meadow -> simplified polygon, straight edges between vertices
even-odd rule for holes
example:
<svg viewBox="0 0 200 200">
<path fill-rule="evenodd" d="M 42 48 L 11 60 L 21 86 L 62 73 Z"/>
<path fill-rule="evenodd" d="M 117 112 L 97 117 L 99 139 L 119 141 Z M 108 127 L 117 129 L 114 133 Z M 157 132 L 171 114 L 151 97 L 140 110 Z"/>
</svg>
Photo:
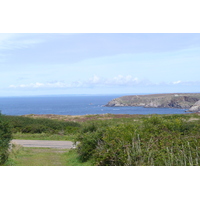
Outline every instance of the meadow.
<svg viewBox="0 0 200 200">
<path fill-rule="evenodd" d="M 46 165 L 78 166 L 86 165 L 93 166 L 200 166 L 200 114 L 195 114 L 156 115 L 115 115 L 111 114 L 97 115 L 73 116 L 40 115 L 18 116 L 9 116 L 1 115 L 0 120 L 8 124 L 12 138 L 17 139 L 33 139 L 56 140 L 69 140 L 79 144 L 76 149 L 66 150 L 63 152 L 58 152 L 54 149 L 43 149 L 19 147 L 15 147 L 9 154 L 7 161 L 4 165 L 35 165 L 22 161 L 32 157 L 35 159 L 34 164 L 40 166 L 45 165 L 37 160 L 45 161 L 44 157 L 50 160 L 55 160 L 54 164 L 46 160 Z M 56 159 L 60 160 L 56 164 Z"/>
</svg>

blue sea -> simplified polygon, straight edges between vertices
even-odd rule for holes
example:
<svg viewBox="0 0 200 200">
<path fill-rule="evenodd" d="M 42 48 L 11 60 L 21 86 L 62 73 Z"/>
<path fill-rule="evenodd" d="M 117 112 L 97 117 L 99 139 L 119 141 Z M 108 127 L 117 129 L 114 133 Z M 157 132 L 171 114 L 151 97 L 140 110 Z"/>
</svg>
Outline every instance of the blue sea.
<svg viewBox="0 0 200 200">
<path fill-rule="evenodd" d="M 108 102 L 115 98 L 120 97 L 119 95 L 94 96 L 80 96 L 62 96 L 26 97 L 0 97 L 0 109 L 2 114 L 9 115 L 15 115 L 38 114 L 46 114 L 69 115 L 75 115 L 98 114 L 104 114 L 108 113 L 113 114 L 181 114 L 185 113 L 185 109 L 156 108 L 131 107 L 104 107 Z"/>
</svg>

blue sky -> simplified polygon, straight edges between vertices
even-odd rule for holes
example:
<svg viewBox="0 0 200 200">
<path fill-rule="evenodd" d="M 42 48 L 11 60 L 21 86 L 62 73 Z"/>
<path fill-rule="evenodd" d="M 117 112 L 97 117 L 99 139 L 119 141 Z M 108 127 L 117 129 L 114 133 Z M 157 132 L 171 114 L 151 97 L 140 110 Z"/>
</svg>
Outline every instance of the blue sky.
<svg viewBox="0 0 200 200">
<path fill-rule="evenodd" d="M 200 80 L 199 76 L 200 72 L 200 34 L 196 33 L 190 33 L 186 34 L 180 33 L 168 33 L 164 34 L 160 33 L 145 33 L 141 34 L 137 33 L 84 33 L 70 34 L 32 33 L 20 33 L 12 34 L 0 33 L 0 63 L 1 69 L 0 78 L 1 82 L 0 87 L 0 96 L 16 96 L 39 95 L 64 94 L 114 94 L 149 93 L 188 92 L 199 92 Z"/>
</svg>

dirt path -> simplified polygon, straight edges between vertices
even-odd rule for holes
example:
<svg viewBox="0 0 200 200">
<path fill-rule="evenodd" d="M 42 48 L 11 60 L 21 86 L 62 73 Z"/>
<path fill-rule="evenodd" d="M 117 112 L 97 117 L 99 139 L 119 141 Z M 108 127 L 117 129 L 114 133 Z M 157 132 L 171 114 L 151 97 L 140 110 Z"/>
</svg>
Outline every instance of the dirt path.
<svg viewBox="0 0 200 200">
<path fill-rule="evenodd" d="M 38 147 L 53 148 L 64 149 L 68 149 L 73 148 L 73 142 L 69 141 L 56 141 L 40 140 L 15 140 L 17 139 L 11 141 L 13 142 L 10 143 L 13 143 L 21 145 L 25 147 Z"/>
</svg>

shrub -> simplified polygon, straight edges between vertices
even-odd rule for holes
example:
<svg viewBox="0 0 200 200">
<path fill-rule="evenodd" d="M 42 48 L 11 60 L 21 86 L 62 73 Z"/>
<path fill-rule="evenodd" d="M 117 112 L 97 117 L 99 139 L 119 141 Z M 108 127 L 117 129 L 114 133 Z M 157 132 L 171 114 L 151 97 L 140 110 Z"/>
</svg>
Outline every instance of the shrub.
<svg viewBox="0 0 200 200">
<path fill-rule="evenodd" d="M 9 122 L 12 126 L 12 132 L 15 133 L 19 132 L 24 133 L 40 133 L 44 132 L 52 134 L 57 134 L 60 132 L 67 130 L 68 127 L 74 127 L 78 128 L 80 126 L 78 123 L 72 122 L 59 121 L 59 120 L 46 119 L 40 118 L 42 119 L 35 119 L 27 117 L 19 116 L 3 116 L 3 118 Z"/>
<path fill-rule="evenodd" d="M 178 115 L 172 118 L 158 115 L 151 115 L 153 116 L 143 118 L 139 121 L 131 122 L 126 121 L 119 123 L 107 123 L 106 126 L 100 123 L 88 124 L 88 126 L 84 127 L 78 139 L 80 143 L 77 150 L 82 161 L 86 161 L 92 158 L 97 163 L 95 164 L 104 166 L 109 165 L 115 166 L 134 165 L 138 166 L 149 165 L 163 166 L 166 165 L 170 166 L 173 165 L 200 165 L 200 142 L 199 131 L 200 127 L 199 122 L 189 122 L 182 118 Z"/>
<path fill-rule="evenodd" d="M 4 121 L 0 115 L 0 165 L 3 165 L 6 161 L 8 159 L 9 151 L 9 144 L 11 140 L 12 136 L 11 138 L 11 128 L 8 122 Z"/>
<path fill-rule="evenodd" d="M 80 131 L 75 140 L 75 142 L 79 141 L 81 142 L 78 146 L 77 150 L 79 155 L 79 159 L 83 162 L 87 161 L 88 160 L 92 157 L 95 152 L 96 147 L 102 142 L 102 137 L 105 130 L 108 125 L 106 122 L 97 121 L 95 122 L 88 122 L 82 126 L 81 130 Z"/>
</svg>

